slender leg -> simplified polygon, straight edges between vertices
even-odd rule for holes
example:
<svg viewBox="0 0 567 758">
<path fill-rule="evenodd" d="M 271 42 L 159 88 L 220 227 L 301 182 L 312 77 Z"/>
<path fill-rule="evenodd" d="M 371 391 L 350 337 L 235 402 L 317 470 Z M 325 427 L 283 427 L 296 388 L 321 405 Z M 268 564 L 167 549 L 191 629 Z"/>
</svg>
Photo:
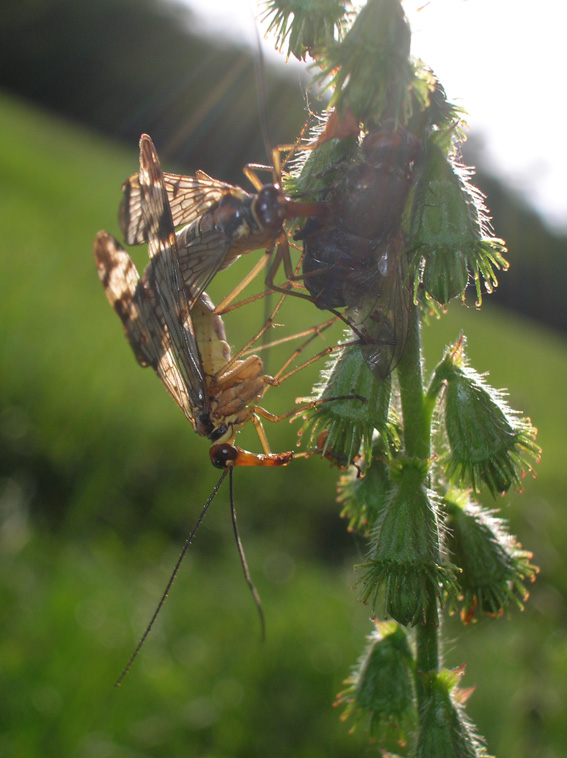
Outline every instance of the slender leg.
<svg viewBox="0 0 567 758">
<path fill-rule="evenodd" d="M 266 250 L 264 254 L 250 271 L 241 281 L 215 308 L 215 314 L 219 315 L 223 315 L 229 311 L 241 306 L 258 298 L 258 295 L 241 302 L 231 307 L 228 307 L 239 295 L 258 275 L 266 266 L 271 256 L 271 250 Z"/>
</svg>

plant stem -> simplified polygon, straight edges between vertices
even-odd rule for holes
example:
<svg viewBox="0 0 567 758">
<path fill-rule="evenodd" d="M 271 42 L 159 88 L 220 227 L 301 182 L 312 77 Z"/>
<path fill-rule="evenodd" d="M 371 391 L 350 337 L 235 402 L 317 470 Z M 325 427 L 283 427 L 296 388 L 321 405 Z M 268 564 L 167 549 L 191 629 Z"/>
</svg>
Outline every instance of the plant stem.
<svg viewBox="0 0 567 758">
<path fill-rule="evenodd" d="M 418 305 L 412 304 L 407 341 L 404 353 L 398 367 L 398 372 L 403 419 L 405 454 L 411 458 L 417 458 L 427 463 L 431 456 L 431 408 L 424 395 L 423 385 L 420 312 Z M 431 593 L 426 606 L 425 623 L 419 625 L 416 629 L 417 657 L 417 672 L 437 671 L 439 666 L 439 629 L 437 601 L 435 595 Z M 418 699 L 421 712 L 427 692 L 422 680 L 418 677 L 417 686 Z"/>
<path fill-rule="evenodd" d="M 418 458 L 428 462 L 431 455 L 430 442 L 430 416 L 425 401 L 423 387 L 421 337 L 421 323 L 418 305 L 412 304 L 406 346 L 398 367 L 398 372 L 403 419 L 404 437 L 404 444 L 406 455 L 411 458 Z"/>
</svg>

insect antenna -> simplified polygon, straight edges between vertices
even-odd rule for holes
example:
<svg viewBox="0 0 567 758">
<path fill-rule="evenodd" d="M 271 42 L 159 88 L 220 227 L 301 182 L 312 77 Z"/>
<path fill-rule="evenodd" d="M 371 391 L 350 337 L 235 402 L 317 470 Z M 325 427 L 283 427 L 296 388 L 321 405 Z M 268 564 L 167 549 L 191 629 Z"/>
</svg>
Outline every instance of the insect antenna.
<svg viewBox="0 0 567 758">
<path fill-rule="evenodd" d="M 222 473 L 220 478 L 202 509 L 191 531 L 184 544 L 169 580 L 155 610 L 153 615 L 134 651 L 129 660 L 114 684 L 115 687 L 119 687 L 131 668 L 147 638 L 163 606 L 174 581 L 177 575 L 184 557 L 198 530 L 210 505 L 227 475 L 229 469 L 225 469 Z M 232 491 L 232 475 L 231 477 L 231 493 Z M 231 495 L 231 504 L 232 502 L 232 493 Z"/>
<path fill-rule="evenodd" d="M 272 143 L 270 135 L 267 114 L 266 77 L 262 41 L 257 22 L 254 27 L 256 38 L 256 53 L 254 57 L 254 66 L 256 82 L 259 116 L 262 137 L 267 156 L 272 156 Z M 268 318 L 271 308 L 271 294 L 269 293 L 266 298 L 264 308 L 264 322 Z M 267 342 L 267 336 L 263 335 L 262 340 L 265 345 Z"/>
<path fill-rule="evenodd" d="M 253 25 L 256 37 L 256 49 L 254 57 L 254 67 L 257 91 L 259 116 L 262 136 L 267 155 L 271 155 L 272 147 L 267 117 L 267 104 L 265 74 L 264 57 L 262 47 L 262 41 L 258 27 L 258 24 L 254 23 Z"/>
<path fill-rule="evenodd" d="M 252 580 L 238 528 L 236 514 L 233 486 L 233 468 L 229 468 L 229 486 L 231 514 L 236 543 L 245 579 L 249 587 L 258 611 L 261 628 L 261 635 L 262 643 L 265 639 L 265 619 L 261 599 L 259 594 Z"/>
</svg>

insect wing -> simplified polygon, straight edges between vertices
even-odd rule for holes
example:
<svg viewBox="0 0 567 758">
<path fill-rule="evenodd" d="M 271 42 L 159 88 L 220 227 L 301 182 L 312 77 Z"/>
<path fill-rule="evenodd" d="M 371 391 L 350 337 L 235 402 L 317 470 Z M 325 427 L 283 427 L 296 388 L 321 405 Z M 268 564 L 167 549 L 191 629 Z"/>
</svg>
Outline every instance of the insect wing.
<svg viewBox="0 0 567 758">
<path fill-rule="evenodd" d="M 398 364 L 404 352 L 408 334 L 411 297 L 407 256 L 404 249 L 404 236 L 401 232 L 387 242 L 379 266 L 383 266 L 383 275 L 378 276 L 379 282 L 374 289 L 376 294 L 367 293 L 358 304 L 347 312 L 349 316 L 367 340 L 362 346 L 362 353 L 367 364 L 373 373 L 384 380 Z"/>
<path fill-rule="evenodd" d="M 219 271 L 232 263 L 236 256 L 228 258 L 232 240 L 221 231 L 215 230 L 200 232 L 198 220 L 193 226 L 184 228 L 177 236 L 178 256 L 181 276 L 187 290 L 191 295 L 191 307 L 202 294 L 210 282 Z"/>
<path fill-rule="evenodd" d="M 168 330 L 175 359 L 184 380 L 193 409 L 205 410 L 208 405 L 204 372 L 191 317 L 188 297 L 183 281 L 180 267 L 174 226 L 159 160 L 151 139 L 143 134 L 140 143 L 140 171 L 141 205 L 148 233 L 148 252 L 152 263 L 150 289 L 156 292 L 159 307 Z"/>
<path fill-rule="evenodd" d="M 94 252 L 98 273 L 109 301 L 123 323 L 125 334 L 139 363 L 143 366 L 152 366 L 167 390 L 193 424 L 192 409 L 184 382 L 175 362 L 167 329 L 159 319 L 153 304 L 151 294 L 140 277 L 135 265 L 129 255 L 112 235 L 100 231 L 94 242 Z"/>
<path fill-rule="evenodd" d="M 94 242 L 94 253 L 99 277 L 102 283 L 109 302 L 123 323 L 125 334 L 140 365 L 146 367 L 155 363 L 156 353 L 147 324 L 147 307 L 143 297 L 140 276 L 132 259 L 112 235 L 105 232 L 99 232 Z"/>
<path fill-rule="evenodd" d="M 246 196 L 245 192 L 240 188 L 213 178 L 198 169 L 194 177 L 190 177 L 168 173 L 164 174 L 164 181 L 175 227 L 188 224 L 200 217 L 227 194 L 235 194 L 239 196 Z"/>
<path fill-rule="evenodd" d="M 193 223 L 214 205 L 220 201 L 223 195 L 232 192 L 244 194 L 242 190 L 229 184 L 215 180 L 202 171 L 197 171 L 194 177 L 163 172 L 163 181 L 167 194 L 174 226 L 178 227 Z M 142 193 L 139 176 L 135 174 L 122 185 L 123 195 L 119 211 L 119 224 L 127 244 L 142 244 L 148 240 L 147 224 L 142 209 Z"/>
</svg>

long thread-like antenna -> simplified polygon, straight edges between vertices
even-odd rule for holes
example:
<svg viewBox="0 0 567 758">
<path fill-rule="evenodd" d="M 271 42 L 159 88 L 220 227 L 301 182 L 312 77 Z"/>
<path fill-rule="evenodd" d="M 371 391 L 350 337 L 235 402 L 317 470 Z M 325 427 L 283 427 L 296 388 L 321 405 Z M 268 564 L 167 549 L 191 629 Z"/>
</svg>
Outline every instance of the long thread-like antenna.
<svg viewBox="0 0 567 758">
<path fill-rule="evenodd" d="M 271 160 L 272 152 L 272 144 L 269 130 L 267 114 L 267 100 L 266 91 L 265 68 L 262 43 L 257 21 L 254 26 L 256 37 L 256 54 L 254 57 L 254 66 L 258 101 L 259 117 L 262 136 L 268 160 Z M 265 301 L 264 314 L 265 322 L 271 309 L 271 298 L 268 294 Z M 262 339 L 264 345 L 268 338 L 265 334 Z M 279 182 L 279 178 L 274 175 L 273 180 Z"/>
<path fill-rule="evenodd" d="M 261 628 L 261 640 L 265 641 L 265 619 L 261 599 L 257 590 L 252 580 L 247 563 L 243 547 L 238 530 L 233 492 L 233 469 L 231 466 L 230 470 L 229 485 L 231 514 L 236 543 L 244 573 L 245 579 L 249 587 L 258 611 Z"/>
<path fill-rule="evenodd" d="M 144 633 L 129 660 L 114 685 L 116 687 L 120 686 L 123 680 L 130 670 L 133 663 L 145 642 L 166 599 L 179 570 L 180 566 L 187 551 L 198 530 L 199 527 L 210 505 L 217 493 L 229 470 L 225 469 L 205 504 L 190 533 L 184 544 L 178 559 L 169 580 L 153 615 Z M 230 479 L 231 483 L 231 503 L 232 501 L 232 468 L 230 471 L 231 475 Z"/>
<path fill-rule="evenodd" d="M 262 135 L 268 159 L 269 160 L 272 154 L 272 145 L 269 130 L 267 116 L 267 105 L 264 58 L 262 47 L 262 41 L 257 22 L 254 26 L 256 37 L 256 53 L 254 56 L 254 66 L 258 99 L 259 116 Z"/>
</svg>

